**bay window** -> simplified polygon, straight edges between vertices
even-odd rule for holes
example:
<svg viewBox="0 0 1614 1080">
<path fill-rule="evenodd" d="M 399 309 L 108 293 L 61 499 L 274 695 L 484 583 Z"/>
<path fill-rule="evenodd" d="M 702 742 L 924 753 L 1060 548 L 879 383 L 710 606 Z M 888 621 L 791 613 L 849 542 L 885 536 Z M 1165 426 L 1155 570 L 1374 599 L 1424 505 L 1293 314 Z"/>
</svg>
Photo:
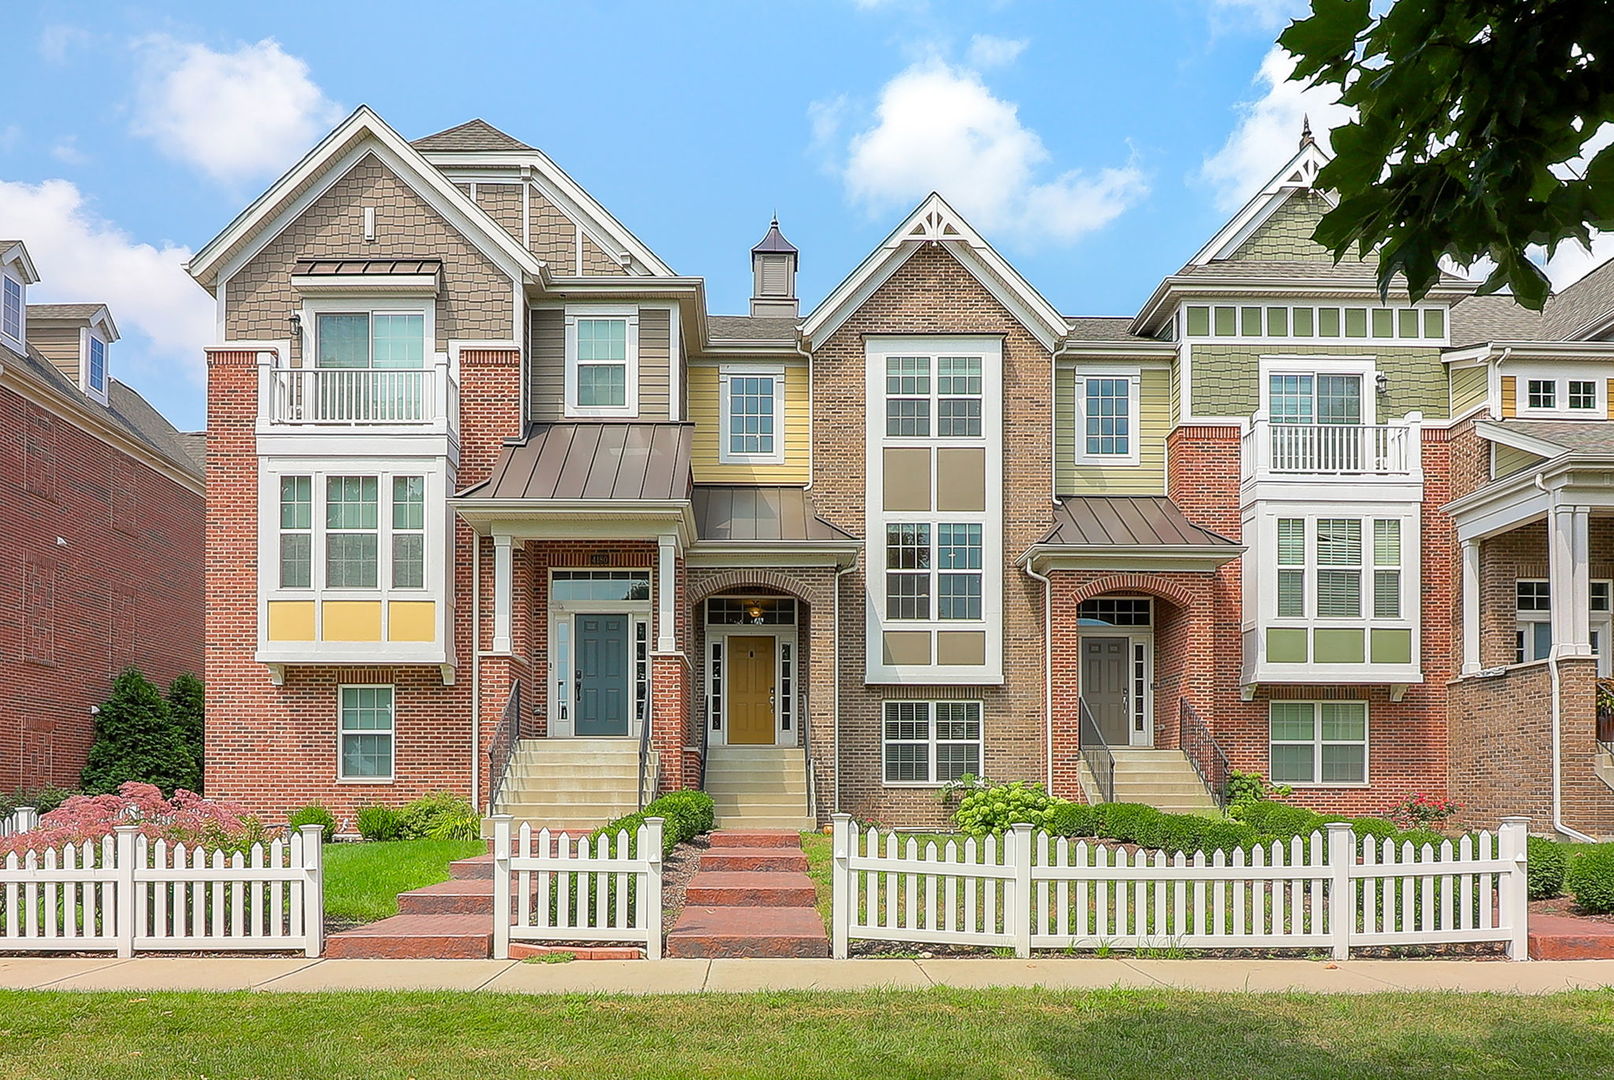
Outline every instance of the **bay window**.
<svg viewBox="0 0 1614 1080">
<path fill-rule="evenodd" d="M 280 480 L 279 582 L 281 589 L 306 589 L 312 587 L 312 478 L 308 476 L 284 476 Z"/>
<path fill-rule="evenodd" d="M 279 590 L 416 590 L 426 588 L 428 518 L 424 475 L 326 475 L 298 474 L 271 478 L 276 501 L 270 509 L 278 526 L 265 537 L 273 545 L 278 568 L 274 578 Z"/>
<path fill-rule="evenodd" d="M 326 479 L 326 584 L 330 588 L 375 589 L 378 583 L 379 545 L 378 480 L 375 476 L 334 476 Z"/>
</svg>

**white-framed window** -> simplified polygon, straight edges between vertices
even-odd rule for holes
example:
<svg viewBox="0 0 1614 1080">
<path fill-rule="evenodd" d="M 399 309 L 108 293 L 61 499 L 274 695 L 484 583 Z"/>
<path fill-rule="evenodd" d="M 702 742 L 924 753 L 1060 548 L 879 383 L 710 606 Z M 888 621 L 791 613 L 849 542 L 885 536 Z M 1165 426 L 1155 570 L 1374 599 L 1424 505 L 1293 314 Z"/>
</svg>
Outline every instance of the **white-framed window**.
<svg viewBox="0 0 1614 1080">
<path fill-rule="evenodd" d="M 1401 518 L 1313 517 L 1281 517 L 1276 520 L 1274 614 L 1278 619 L 1363 621 L 1370 620 L 1400 621 L 1416 602 L 1405 596 L 1406 576 L 1403 572 L 1403 524 Z"/>
<path fill-rule="evenodd" d="M 343 781 L 388 782 L 394 777 L 395 690 L 392 685 L 383 684 L 339 685 L 339 733 L 338 778 Z"/>
<path fill-rule="evenodd" d="M 1298 786 L 1360 786 L 1367 784 L 1368 708 L 1365 701 L 1303 701 L 1275 700 L 1270 703 L 1270 780 L 1274 783 Z"/>
<path fill-rule="evenodd" d="M 0 333 L 23 345 L 23 330 L 25 314 L 24 288 L 22 282 L 8 275 L 0 275 Z"/>
<path fill-rule="evenodd" d="M 372 309 L 368 310 L 319 311 L 314 314 L 315 333 L 314 352 L 315 366 L 322 368 L 351 369 L 419 369 L 425 367 L 427 322 L 424 311 Z"/>
<path fill-rule="evenodd" d="M 982 703 L 978 701 L 925 701 L 891 700 L 883 704 L 883 778 L 886 786 L 935 786 L 969 775 L 980 776 L 982 772 Z"/>
<path fill-rule="evenodd" d="M 325 585 L 334 589 L 376 589 L 379 584 L 379 481 L 377 476 L 331 476 L 326 478 L 325 557 Z"/>
<path fill-rule="evenodd" d="M 567 415 L 575 416 L 638 416 L 638 398 L 639 315 L 636 308 L 576 305 L 567 307 L 565 326 L 566 372 L 565 399 Z"/>
<path fill-rule="evenodd" d="M 1514 663 L 1526 663 L 1548 659 L 1552 648 L 1551 593 L 1549 581 L 1542 579 L 1518 579 L 1515 584 L 1515 634 Z M 1593 579 L 1589 584 L 1590 633 L 1592 650 L 1597 660 L 1599 676 L 1609 677 L 1614 663 L 1609 644 L 1614 628 L 1614 581 Z"/>
<path fill-rule="evenodd" d="M 1598 382 L 1594 380 L 1580 380 L 1572 379 L 1567 381 L 1567 406 L 1572 411 L 1595 411 L 1599 408 L 1598 391 Z"/>
<path fill-rule="evenodd" d="M 1534 370 L 1527 368 L 1518 376 L 1518 412 L 1520 416 L 1602 419 L 1606 414 L 1607 403 L 1605 374 L 1587 365 L 1573 365 L 1569 369 L 1543 370 L 1538 364 Z"/>
<path fill-rule="evenodd" d="M 1527 383 L 1527 408 L 1534 410 L 1555 410 L 1557 406 L 1557 380 L 1551 379 L 1529 379 Z"/>
<path fill-rule="evenodd" d="M 425 583 L 425 476 L 395 476 L 392 480 L 392 554 L 391 581 L 393 589 L 421 589 Z"/>
<path fill-rule="evenodd" d="M 86 385 L 91 392 L 104 396 L 106 392 L 106 362 L 108 345 L 104 340 L 91 333 L 88 337 L 88 348 L 86 378 Z"/>
<path fill-rule="evenodd" d="M 306 474 L 280 477 L 279 584 L 280 589 L 310 589 L 313 581 L 312 548 L 313 537 L 312 498 L 312 477 Z"/>
<path fill-rule="evenodd" d="M 886 615 L 890 620 L 957 620 L 980 621 L 983 617 L 983 525 L 977 522 L 889 523 L 886 528 Z"/>
<path fill-rule="evenodd" d="M 279 591 L 327 589 L 350 592 L 388 589 L 397 592 L 427 588 L 428 520 L 425 475 L 322 474 L 298 473 L 271 477 L 278 510 L 276 532 L 265 540 L 275 546 L 277 565 L 276 585 Z"/>
<path fill-rule="evenodd" d="M 1275 373 L 1268 374 L 1268 413 L 1273 424 L 1341 424 L 1358 425 L 1363 422 L 1362 375 L 1357 373 Z"/>
<path fill-rule="evenodd" d="M 720 461 L 725 464 L 778 464 L 784 461 L 785 374 L 782 367 L 760 366 L 724 366 L 720 373 L 721 414 Z"/>
<path fill-rule="evenodd" d="M 1120 465 L 1136 464 L 1140 461 L 1139 440 L 1141 377 L 1137 372 L 1081 373 L 1076 380 L 1077 416 L 1077 463 Z"/>
<path fill-rule="evenodd" d="M 982 357 L 978 355 L 943 355 L 891 355 L 886 357 L 886 436 L 898 438 L 979 439 L 983 430 L 983 409 Z"/>
</svg>

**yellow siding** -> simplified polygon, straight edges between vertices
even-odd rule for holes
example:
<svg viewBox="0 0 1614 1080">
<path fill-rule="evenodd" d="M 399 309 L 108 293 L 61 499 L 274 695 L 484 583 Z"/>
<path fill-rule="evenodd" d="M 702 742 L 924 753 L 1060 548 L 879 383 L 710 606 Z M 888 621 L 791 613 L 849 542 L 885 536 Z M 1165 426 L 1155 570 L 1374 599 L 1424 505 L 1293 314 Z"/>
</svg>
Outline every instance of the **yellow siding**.
<svg viewBox="0 0 1614 1080">
<path fill-rule="evenodd" d="M 809 480 L 809 447 L 810 441 L 808 373 L 805 363 L 790 363 L 785 366 L 785 395 L 784 418 L 785 462 L 778 465 L 748 465 L 722 464 L 720 460 L 721 411 L 719 366 L 714 364 L 692 364 L 688 370 L 688 416 L 696 424 L 691 458 L 696 483 L 779 484 L 806 484 Z"/>
<path fill-rule="evenodd" d="M 1487 396 L 1488 372 L 1484 366 L 1453 369 L 1450 373 L 1450 415 L 1454 418 L 1461 417 L 1484 404 Z"/>
<path fill-rule="evenodd" d="M 413 642 L 432 642 L 436 637 L 435 601 L 390 601 L 388 605 L 388 636 L 390 641 Z"/>
<path fill-rule="evenodd" d="M 1156 495 L 1165 493 L 1165 443 L 1171 428 L 1172 373 L 1167 368 L 1145 368 L 1141 375 L 1139 464 L 1130 466 L 1078 466 L 1075 461 L 1077 440 L 1076 373 L 1074 368 L 1066 366 L 1059 369 L 1056 379 L 1056 482 L 1060 494 Z"/>
<path fill-rule="evenodd" d="M 1515 376 L 1502 376 L 1501 381 L 1501 414 L 1503 418 L 1514 418 L 1516 414 L 1517 392 L 1517 380 Z"/>
<path fill-rule="evenodd" d="M 267 605 L 267 640 L 275 642 L 292 642 L 313 641 L 315 637 L 314 601 L 269 601 Z"/>
<path fill-rule="evenodd" d="M 381 641 L 381 601 L 324 601 L 323 606 L 323 640 L 334 641 L 377 642 Z"/>
</svg>

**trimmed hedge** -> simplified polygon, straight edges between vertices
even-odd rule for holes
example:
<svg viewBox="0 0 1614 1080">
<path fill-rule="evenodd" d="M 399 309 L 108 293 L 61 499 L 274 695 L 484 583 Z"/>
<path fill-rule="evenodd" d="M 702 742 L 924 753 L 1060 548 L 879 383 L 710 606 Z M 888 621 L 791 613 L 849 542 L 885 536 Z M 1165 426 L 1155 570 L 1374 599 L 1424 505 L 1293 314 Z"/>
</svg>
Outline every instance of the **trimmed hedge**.
<svg viewBox="0 0 1614 1080">
<path fill-rule="evenodd" d="M 1570 862 L 1570 854 L 1566 846 L 1556 841 L 1541 837 L 1529 837 L 1527 843 L 1527 866 L 1528 896 L 1530 900 L 1548 899 L 1562 895 Z"/>
<path fill-rule="evenodd" d="M 1614 913 L 1614 847 L 1595 847 L 1580 853 L 1570 862 L 1566 877 L 1566 885 L 1578 905 L 1589 913 Z"/>
<path fill-rule="evenodd" d="M 678 845 L 712 829 L 715 818 L 715 807 L 710 795 L 701 791 L 686 790 L 668 793 L 647 804 L 644 809 L 607 823 L 592 833 L 589 838 L 593 843 L 606 834 L 613 837 L 625 829 L 630 837 L 629 854 L 634 854 L 639 827 L 650 817 L 663 817 L 663 857 L 669 855 Z"/>
</svg>

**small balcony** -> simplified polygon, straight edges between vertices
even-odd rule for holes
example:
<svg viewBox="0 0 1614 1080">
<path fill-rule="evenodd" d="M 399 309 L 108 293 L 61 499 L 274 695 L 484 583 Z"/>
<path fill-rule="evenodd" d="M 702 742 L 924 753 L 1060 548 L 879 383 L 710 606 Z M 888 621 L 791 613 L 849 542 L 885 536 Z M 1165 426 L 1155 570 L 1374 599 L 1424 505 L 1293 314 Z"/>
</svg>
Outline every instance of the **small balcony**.
<svg viewBox="0 0 1614 1080">
<path fill-rule="evenodd" d="M 1242 433 L 1241 480 L 1246 484 L 1272 480 L 1287 481 L 1404 481 L 1421 483 L 1421 414 L 1413 411 L 1400 421 L 1383 424 L 1320 424 L 1275 423 L 1263 412 L 1257 412 Z"/>
<path fill-rule="evenodd" d="M 385 433 L 442 434 L 457 442 L 459 390 L 447 354 L 435 354 L 429 367 L 412 369 L 292 367 L 276 363 L 270 353 L 259 365 L 259 431 L 380 434 Z"/>
</svg>

